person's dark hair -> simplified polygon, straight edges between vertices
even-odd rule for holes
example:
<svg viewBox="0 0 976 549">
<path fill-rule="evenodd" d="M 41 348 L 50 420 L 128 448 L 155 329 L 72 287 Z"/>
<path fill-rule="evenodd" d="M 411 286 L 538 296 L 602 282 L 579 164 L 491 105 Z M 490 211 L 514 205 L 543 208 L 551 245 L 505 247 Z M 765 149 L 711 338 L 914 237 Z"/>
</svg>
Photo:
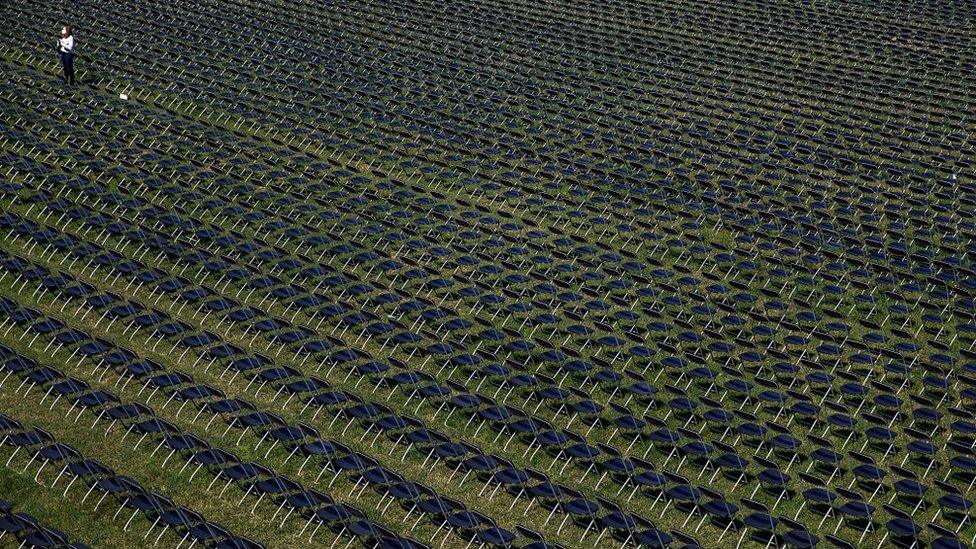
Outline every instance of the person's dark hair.
<svg viewBox="0 0 976 549">
<path fill-rule="evenodd" d="M 65 24 L 63 26 L 65 30 L 65 38 L 72 36 L 72 29 L 70 25 Z"/>
</svg>

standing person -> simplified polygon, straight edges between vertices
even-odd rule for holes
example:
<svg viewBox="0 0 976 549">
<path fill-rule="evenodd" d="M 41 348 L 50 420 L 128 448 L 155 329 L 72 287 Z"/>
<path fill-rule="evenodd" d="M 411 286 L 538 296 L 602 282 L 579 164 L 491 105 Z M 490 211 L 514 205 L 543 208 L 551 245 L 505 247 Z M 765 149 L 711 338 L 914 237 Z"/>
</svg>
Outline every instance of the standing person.
<svg viewBox="0 0 976 549">
<path fill-rule="evenodd" d="M 64 73 L 65 80 L 69 86 L 73 86 L 75 82 L 73 66 L 73 54 L 74 40 L 70 26 L 66 25 L 62 29 L 60 37 L 58 41 L 58 50 Z"/>
</svg>

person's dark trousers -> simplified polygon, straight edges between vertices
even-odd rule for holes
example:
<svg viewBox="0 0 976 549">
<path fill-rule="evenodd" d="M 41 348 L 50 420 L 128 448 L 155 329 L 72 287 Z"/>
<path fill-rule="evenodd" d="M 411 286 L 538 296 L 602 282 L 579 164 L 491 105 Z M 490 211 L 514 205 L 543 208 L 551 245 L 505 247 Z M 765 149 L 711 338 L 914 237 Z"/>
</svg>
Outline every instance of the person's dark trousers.
<svg viewBox="0 0 976 549">
<path fill-rule="evenodd" d="M 60 56 L 66 82 L 70 85 L 74 85 L 75 81 L 74 77 L 73 62 L 73 52 L 61 52 Z"/>
</svg>

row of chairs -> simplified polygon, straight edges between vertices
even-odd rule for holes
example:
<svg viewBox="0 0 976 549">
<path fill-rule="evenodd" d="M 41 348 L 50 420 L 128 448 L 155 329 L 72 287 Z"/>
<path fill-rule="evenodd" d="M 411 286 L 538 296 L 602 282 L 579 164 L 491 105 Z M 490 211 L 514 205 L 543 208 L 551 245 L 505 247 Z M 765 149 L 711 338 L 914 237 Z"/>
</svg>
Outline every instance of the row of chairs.
<svg viewBox="0 0 976 549">
<path fill-rule="evenodd" d="M 880 371 L 885 375 L 891 374 L 892 378 L 896 379 L 902 376 L 909 381 L 910 386 L 914 388 L 919 387 L 916 375 L 904 375 L 907 373 L 914 372 L 918 372 L 919 364 L 914 364 L 907 370 L 900 368 L 899 362 L 888 362 L 885 360 L 884 366 L 894 366 L 891 370 L 881 368 L 882 364 L 878 363 L 872 364 L 866 364 L 859 362 L 853 362 L 850 367 L 858 374 L 856 378 L 847 378 L 839 376 L 834 377 L 829 383 L 833 388 L 834 394 L 840 393 L 849 396 L 844 397 L 852 400 L 858 398 L 858 394 L 864 390 L 856 385 L 862 385 L 864 389 L 880 392 L 874 394 L 878 396 L 879 400 L 877 405 L 884 409 L 890 409 L 892 400 L 891 396 L 892 392 L 896 398 L 902 398 L 903 403 L 909 400 L 898 396 L 899 392 L 904 391 L 905 387 L 899 388 L 899 391 L 890 391 L 884 388 L 879 389 L 871 384 L 864 381 L 858 370 Z M 761 395 L 765 399 L 769 399 L 759 402 L 771 402 L 772 405 L 767 405 L 759 410 L 760 416 L 769 418 L 778 417 L 788 418 L 803 417 L 792 414 L 780 416 L 782 410 L 786 408 L 782 403 L 778 402 L 781 397 L 793 398 L 785 388 L 793 389 L 797 391 L 806 393 L 814 387 L 822 382 L 823 377 L 818 375 L 810 380 L 814 382 L 809 385 L 790 385 L 791 376 L 794 378 L 799 376 L 792 374 L 789 367 L 784 367 L 780 364 L 776 364 L 776 368 L 761 370 L 762 375 L 768 372 L 778 374 L 779 378 L 775 381 L 786 381 L 781 389 L 771 388 L 771 393 Z M 703 387 L 699 385 L 689 386 L 697 391 L 699 388 L 706 389 L 712 385 L 706 381 L 717 371 L 722 380 L 727 379 L 723 376 L 730 376 L 729 381 L 735 382 L 736 376 L 733 375 L 725 370 L 720 371 L 716 368 L 710 368 L 714 372 L 702 371 L 696 371 L 695 367 L 686 366 L 678 362 L 672 360 L 664 364 L 671 364 L 678 367 L 673 367 L 670 371 L 676 373 L 676 379 L 679 385 L 683 385 L 694 379 L 702 379 L 706 380 Z M 594 196 L 587 197 L 587 201 L 588 211 L 594 216 L 593 219 L 606 216 L 617 219 L 611 214 L 609 209 L 602 213 L 603 205 L 598 202 L 595 202 L 591 199 L 600 198 L 607 188 L 613 189 L 615 187 L 608 187 L 602 182 L 593 186 L 594 192 L 601 193 Z M 925 284 L 929 284 L 938 283 L 938 278 L 926 279 L 927 274 L 923 271 L 916 273 L 911 271 L 917 268 L 915 264 L 919 263 L 923 264 L 930 263 L 930 259 L 923 256 L 920 260 L 912 259 L 912 263 L 906 266 L 902 265 L 895 265 L 896 271 L 900 273 L 908 272 L 912 277 L 921 276 L 921 281 Z M 746 250 L 746 255 L 753 253 L 757 254 L 762 262 L 766 262 L 766 257 L 779 253 L 777 249 L 762 250 L 761 248 L 756 247 L 747 239 L 743 237 L 741 241 L 737 240 L 737 256 L 739 245 Z M 776 310 L 768 307 L 765 311 L 762 307 L 754 306 L 746 309 L 746 312 L 751 313 L 761 318 L 772 318 L 774 323 L 782 330 L 784 330 L 788 333 L 795 330 L 789 326 L 784 326 L 777 321 L 777 313 L 771 312 Z M 666 403 L 674 401 L 684 407 L 690 407 L 694 402 L 698 402 L 698 408 L 702 408 L 702 402 L 698 395 L 691 396 L 687 396 L 672 392 L 670 389 L 664 388 L 670 395 L 663 401 Z M 687 349 L 702 348 L 713 342 L 682 341 L 681 338 L 682 333 L 679 331 L 674 334 L 675 340 L 680 343 L 676 346 L 668 340 L 665 340 L 665 344 L 677 347 L 679 352 L 683 352 L 682 346 Z M 940 325 L 945 323 L 941 319 L 935 318 L 925 321 L 922 333 L 927 333 L 929 326 L 933 327 L 935 331 L 935 341 L 948 341 L 951 337 L 945 333 L 938 333 L 942 329 Z M 663 310 L 663 314 L 673 318 L 677 316 L 684 321 L 686 312 L 692 309 L 692 305 L 685 303 L 674 303 L 670 307 Z M 614 411 L 612 418 L 614 420 L 630 417 L 643 420 L 643 414 L 635 413 L 644 410 L 644 405 L 631 410 L 628 404 L 628 410 L 626 414 L 621 410 L 614 410 L 611 406 L 606 409 Z M 931 301 L 939 304 L 934 307 L 935 312 L 942 308 L 942 303 L 952 303 L 954 298 L 952 294 L 941 293 L 937 291 L 933 293 Z M 757 269 L 748 267 L 740 269 L 737 264 L 734 277 L 742 276 L 742 280 L 748 281 L 752 276 L 764 276 L 759 272 L 764 272 Z M 754 230 L 745 225 L 745 230 L 735 229 L 741 233 L 749 234 L 758 233 L 758 238 L 766 239 L 762 232 L 767 231 L 771 233 L 781 230 L 774 225 L 763 226 L 761 230 Z M 787 194 L 798 188 L 802 190 L 808 186 L 798 186 L 794 184 L 787 184 L 783 185 L 775 184 L 777 185 L 774 189 L 775 193 Z M 687 355 L 682 355 L 690 358 L 686 359 L 693 362 L 696 358 L 700 359 L 704 358 L 706 364 L 713 360 L 713 356 L 721 357 L 722 353 L 702 355 L 693 352 Z M 512 178 L 504 181 L 504 186 L 502 186 L 498 192 L 499 196 L 502 192 L 510 192 L 511 185 L 518 189 L 522 183 L 516 178 Z M 755 193 L 758 198 L 748 196 L 749 202 L 749 207 L 754 208 L 758 211 L 764 211 L 761 206 L 764 199 L 761 194 Z M 723 200 L 718 202 L 714 203 L 715 207 L 720 208 L 719 212 L 737 211 L 734 209 L 736 202 L 731 202 L 733 209 L 728 207 L 729 202 Z M 836 218 L 839 222 L 847 223 L 843 217 L 846 215 L 852 226 L 857 225 L 857 210 L 850 214 L 843 214 Z M 615 388 L 613 385 L 615 381 L 612 376 L 607 376 L 610 378 L 605 381 L 598 381 L 603 378 L 592 379 L 587 382 L 592 383 L 597 382 L 602 383 L 610 389 L 610 395 Z M 682 238 L 691 238 L 696 236 L 701 227 L 690 227 L 687 231 L 683 231 L 678 235 Z M 900 410 L 902 414 L 907 413 L 915 414 L 916 408 L 914 404 L 909 407 L 897 402 L 894 406 Z M 569 340 L 567 344 L 572 343 L 571 347 L 578 348 L 586 345 L 586 341 L 592 341 L 598 338 L 592 340 L 580 338 Z M 698 327 L 700 322 L 708 322 L 709 313 L 706 309 L 701 316 L 702 320 L 692 318 L 692 326 Z M 856 309 L 857 315 L 871 315 L 873 310 L 873 306 L 864 306 L 866 307 Z M 792 206 L 789 202 L 785 202 L 787 208 L 797 208 L 795 209 L 790 209 L 791 215 L 799 215 L 803 212 L 802 208 Z M 514 341 L 508 341 L 513 345 L 514 353 L 525 352 L 520 350 L 525 347 L 522 343 Z M 851 354 L 859 354 L 851 351 L 848 342 L 848 338 L 842 337 L 841 344 L 837 346 L 842 348 L 846 347 Z M 538 186 L 527 182 L 524 188 L 529 192 L 538 192 Z M 604 397 L 598 396 L 598 394 L 588 390 L 590 385 L 583 386 L 591 396 L 601 400 L 605 403 Z M 923 404 L 919 409 L 930 408 L 936 408 L 947 409 L 942 402 L 934 406 L 927 406 Z M 856 200 L 863 200 L 865 196 L 869 196 L 868 192 L 874 192 L 870 189 L 867 189 L 864 194 L 860 194 L 853 197 Z M 728 388 L 731 396 L 739 394 L 733 391 L 737 388 L 742 386 L 734 383 Z M 520 201 L 519 196 L 512 200 L 513 204 L 532 206 L 525 201 Z M 733 372 L 740 369 L 739 363 L 733 362 L 727 364 Z M 858 417 L 859 413 L 854 413 L 855 419 L 859 419 L 862 421 L 874 421 L 874 417 L 866 416 L 862 419 Z M 889 259 L 882 257 L 880 261 L 873 258 L 871 260 L 884 265 L 890 263 Z M 891 446 L 887 444 L 881 444 L 883 450 L 878 453 L 879 456 L 887 454 L 887 449 Z M 926 238 L 923 234 L 918 241 L 912 242 L 912 246 L 926 242 Z M 609 358 L 616 358 L 616 351 L 613 345 L 610 345 L 611 351 L 609 354 Z M 931 423 L 931 419 L 924 419 L 932 416 L 926 411 L 922 413 L 923 422 L 927 421 Z M 691 425 L 706 425 L 708 424 L 697 418 Z M 801 241 L 799 237 L 787 234 L 786 237 L 792 239 L 791 242 Z M 937 370 L 930 370 L 936 374 L 932 376 L 922 376 L 926 378 L 933 377 L 937 378 L 942 373 Z M 834 311 L 838 314 L 845 314 L 847 310 L 839 307 Z M 656 410 L 652 408 L 646 413 L 650 413 L 652 418 L 657 416 Z M 788 458 L 780 463 L 780 468 L 786 468 L 786 464 L 790 462 Z M 848 410 L 833 410 L 843 415 L 850 415 Z M 566 177 L 573 177 L 583 171 L 582 170 L 567 174 Z M 832 349 L 828 348 L 824 348 L 826 356 L 831 356 Z M 908 356 L 917 351 L 913 350 L 902 352 L 904 356 Z M 756 334 L 756 340 L 761 341 L 763 337 L 769 337 L 761 334 Z M 608 265 L 612 265 L 612 262 L 608 263 L 598 263 L 602 269 Z M 815 359 L 809 354 L 803 358 L 810 357 L 806 360 L 819 360 L 819 356 Z M 758 390 L 754 393 L 757 397 L 761 393 L 766 393 L 765 388 L 762 391 Z M 894 228 L 893 236 L 899 237 L 898 228 Z M 890 434 L 883 432 L 876 432 L 883 437 L 888 437 Z M 754 374 L 749 373 L 744 376 L 751 381 Z M 907 447 L 909 441 L 902 439 L 903 444 L 899 446 Z M 831 193 L 824 196 L 830 199 L 837 195 Z M 809 392 L 818 400 L 820 395 L 814 392 Z M 870 340 L 862 340 L 864 345 L 871 345 Z M 669 262 L 668 256 L 662 256 L 663 262 Z M 499 280 L 508 275 L 508 272 L 496 278 Z M 816 194 L 805 195 L 812 199 L 816 198 Z M 887 323 L 886 319 L 880 323 L 884 328 Z M 907 230 L 905 234 L 915 234 L 914 228 L 911 232 Z M 723 402 L 723 398 L 718 401 L 724 405 L 717 408 L 721 408 L 726 407 Z M 515 340 L 525 340 L 528 338 L 520 337 L 516 337 Z M 845 417 L 838 417 L 838 421 L 846 421 Z M 472 242 L 471 246 L 478 246 L 479 242 Z M 813 304 L 817 301 L 808 299 L 806 301 Z M 742 317 L 753 318 L 753 317 L 742 313 Z M 591 324 L 587 318 L 585 323 L 580 323 L 584 325 Z M 796 344 L 790 344 L 802 348 L 802 343 Z M 665 350 L 665 354 L 677 354 L 669 351 Z M 905 435 L 901 433 L 896 433 L 896 436 L 901 437 Z M 652 404 L 654 399 L 650 399 L 646 404 Z M 616 234 L 616 227 L 609 234 Z M 587 233 L 587 237 L 592 237 L 594 233 Z M 791 428 L 795 427 L 796 423 L 790 423 Z M 707 184 L 706 180 L 702 180 L 700 184 Z M 782 160 L 777 159 L 771 162 L 782 162 Z M 274 197 L 268 197 L 268 201 L 274 200 Z M 683 331 L 694 331 L 694 328 L 690 329 L 686 329 Z M 672 417 L 668 415 L 668 420 L 674 421 Z M 889 213 L 880 208 L 879 212 Z M 900 313 L 896 310 L 892 314 L 905 314 Z M 848 169 L 844 166 L 840 165 L 840 169 Z M 747 421 L 742 423 L 742 425 L 752 423 Z M 601 429 L 597 429 L 594 433 L 600 433 Z M 752 192 L 748 189 L 744 189 L 746 193 Z M 960 428 L 965 429 L 965 425 L 959 425 Z M 738 428 L 741 424 L 735 424 L 734 427 Z M 723 194 L 722 198 L 725 199 L 728 195 Z M 863 360 L 863 357 L 859 357 L 855 360 Z M 921 387 L 929 386 L 926 382 Z M 700 136 L 691 135 L 694 138 L 699 138 Z M 950 219 L 949 224 L 956 223 Z M 895 360 L 902 361 L 901 356 Z M 865 230 L 876 230 L 869 227 Z M 538 211 L 546 211 L 539 207 Z M 933 385 L 934 391 L 939 390 Z M 412 286 L 410 291 L 416 291 Z M 807 366 L 801 363 L 802 367 L 806 368 Z M 708 408 L 714 408 L 709 403 Z M 870 280 L 876 280 L 879 278 L 875 277 Z M 849 176 L 842 174 L 842 177 L 849 177 Z M 847 365 L 840 365 L 841 369 Z M 933 403 L 937 403 L 939 399 L 936 399 Z M 642 196 L 635 193 L 633 196 Z M 912 219 L 916 217 L 913 212 Z M 587 314 L 594 315 L 592 311 Z M 282 35 L 287 36 L 287 31 Z M 780 392 L 780 397 L 775 394 Z M 802 431 L 797 431 L 798 436 Z M 768 122 L 764 121 L 763 123 L 771 123 L 772 121 Z M 676 155 L 680 161 L 680 155 Z M 920 162 L 917 166 L 923 166 Z M 871 244 L 870 239 L 866 243 Z M 654 278 L 656 284 L 658 278 Z M 804 337 L 808 334 L 800 334 Z M 796 351 L 801 354 L 804 351 Z M 648 360 L 647 366 L 651 366 Z M 851 432 L 859 430 L 855 428 Z M 941 196 L 936 199 L 942 200 Z M 771 205 L 777 206 L 776 202 Z M 506 379 L 514 376 L 509 375 Z M 682 193 L 677 196 L 684 196 Z M 684 146 L 684 144 L 679 144 L 679 146 Z M 764 154 L 761 150 L 759 154 Z M 764 165 L 762 169 L 767 169 Z M 697 198 L 697 194 L 692 196 Z M 814 227 L 819 230 L 819 227 L 815 226 Z M 355 281 L 349 285 L 354 285 Z M 489 383 L 492 378 L 488 378 Z M 713 396 L 710 392 L 708 396 Z M 802 412 L 802 408 L 797 410 Z M 717 414 L 712 414 L 713 418 Z M 547 201 L 550 197 L 546 196 Z M 680 139 L 686 139 L 684 136 Z M 358 145 L 360 142 L 354 142 Z M 512 234 L 518 234 L 517 231 Z M 829 295 L 838 295 L 830 293 Z M 508 348 L 503 350 L 507 352 Z M 911 358 L 909 362 L 915 359 Z M 654 364 L 655 369 L 658 366 Z M 686 124 L 683 120 L 681 123 Z M 922 216 L 924 213 L 917 215 Z M 723 276 L 725 271 L 722 270 Z M 626 421 L 631 422 L 628 418 Z M 428 117 L 432 119 L 436 117 Z M 820 154 L 828 154 L 826 152 Z M 723 193 L 726 191 L 721 189 Z M 876 293 L 873 295 L 881 295 Z M 802 307 L 802 303 L 798 304 Z M 611 343 L 608 339 L 607 343 Z M 577 368 L 574 364 L 573 368 Z M 605 370 L 601 368 L 601 372 Z M 900 393 L 904 395 L 908 393 Z M 709 204 L 714 204 L 710 201 Z M 668 242 L 669 247 L 671 242 Z M 842 277 L 841 281 L 845 280 Z M 587 353 L 590 350 L 586 349 Z M 766 367 L 771 367 L 771 364 Z M 547 158 L 545 161 L 549 162 Z M 617 362 L 615 360 L 610 362 Z M 932 310 L 927 307 L 926 309 Z M 479 226 L 479 229 L 483 227 Z M 890 284 L 886 282 L 884 284 Z M 716 384 L 716 387 L 720 385 Z M 621 436 L 620 434 L 615 436 Z M 816 372 L 811 373 L 816 374 Z"/>
<path fill-rule="evenodd" d="M 322 395 L 311 395 L 310 403 L 320 404 L 325 401 L 320 397 L 331 397 L 329 396 L 335 397 L 334 392 L 326 393 Z M 281 387 L 291 387 L 302 384 L 300 381 L 295 381 L 281 380 Z M 213 348 L 211 354 L 220 353 L 226 353 L 227 345 L 218 345 Z M 181 394 L 179 387 L 175 386 L 171 386 L 166 389 L 173 394 Z M 138 307 L 136 311 L 128 311 L 128 313 L 132 315 L 136 314 L 142 307 Z M 22 268 L 26 266 L 21 265 L 21 271 L 24 272 L 30 271 L 28 269 Z M 446 443 L 441 445 L 442 449 L 452 445 Z M 305 383 L 301 385 L 304 387 L 310 382 L 306 379 Z M 107 303 L 102 306 L 108 307 L 112 303 Z M 54 288 L 49 288 L 54 291 L 58 291 L 58 289 Z M 165 381 L 169 382 L 172 379 L 168 378 Z M 475 458 L 468 461 L 477 461 Z M 147 372 L 150 373 L 156 373 L 158 376 L 158 372 Z M 238 359 L 238 363 L 243 360 Z M 189 384 L 189 381 L 185 381 L 185 383 Z M 586 448 L 584 444 L 581 448 Z M 153 378 L 149 381 L 155 381 Z M 109 351 L 105 350 L 106 354 Z M 36 274 L 35 272 L 30 274 Z M 63 279 L 62 282 L 66 282 Z M 159 377 L 164 377 L 160 375 Z M 280 394 L 281 389 L 279 389 Z M 128 328 L 126 331 L 128 332 Z"/>
<path fill-rule="evenodd" d="M 11 502 L 0 499 L 0 540 L 9 535 L 20 541 L 19 547 L 34 548 L 46 547 L 62 549 L 85 549 L 89 546 L 79 542 L 71 542 L 68 534 L 54 528 L 44 525 L 35 517 L 23 511 L 17 511 Z"/>
<path fill-rule="evenodd" d="M 227 399 L 219 389 L 197 383 L 189 376 L 181 372 L 166 372 L 161 365 L 141 360 L 133 353 L 87 335 L 75 328 L 67 328 L 53 319 L 44 321 L 36 317 L 26 323 L 13 302 L 8 301 L 3 305 L 10 319 L 25 326 L 26 334 L 43 334 L 51 340 L 44 350 L 58 349 L 65 345 L 72 349 L 72 356 L 79 353 L 96 360 L 96 368 L 112 368 L 121 376 L 120 382 L 127 386 L 130 379 L 139 381 L 143 386 L 139 392 L 148 391 L 145 401 L 149 403 L 157 392 L 168 395 L 164 408 L 172 402 L 181 402 L 178 415 L 189 402 L 198 409 L 197 418 L 203 413 L 213 414 L 208 426 L 218 417 L 227 425 L 224 433 L 235 427 L 242 429 L 238 444 L 249 429 L 260 439 L 258 445 L 270 442 L 265 457 L 280 443 L 286 447 L 289 456 L 298 455 L 305 458 L 302 468 L 312 459 L 323 460 L 318 479 L 328 470 L 336 471 L 331 483 L 342 473 L 361 475 L 380 466 L 374 459 L 349 449 L 337 441 L 326 441 L 317 438 L 316 431 L 307 425 L 290 426 L 277 416 L 262 411 L 243 399 Z M 346 410 L 332 410 L 336 418 L 345 417 L 351 422 L 358 420 L 365 424 L 364 437 L 377 430 L 376 436 L 385 433 L 391 440 L 423 449 L 428 460 L 433 457 L 460 463 L 466 458 L 473 462 L 496 459 L 482 454 L 471 445 L 461 446 L 435 432 L 429 432 L 418 421 L 391 414 L 384 405 L 364 402 L 360 397 L 341 391 L 321 392 L 329 386 L 315 378 L 293 379 L 279 379 L 271 376 L 284 368 L 265 368 L 264 382 L 275 380 L 279 395 L 285 387 L 292 395 L 301 394 L 308 402 L 319 406 L 347 404 Z M 34 372 L 30 362 L 19 360 L 5 365 L 9 375 L 14 372 Z M 473 533 L 488 529 L 506 537 L 505 531 L 496 527 L 490 518 L 479 514 L 481 527 Z M 386 487 L 395 492 L 398 486 L 421 488 L 428 496 L 440 498 L 431 489 L 401 480 L 398 485 Z M 231 346 L 219 344 L 209 349 L 210 356 L 223 356 Z M 248 359 L 233 355 L 230 363 L 240 367 Z M 380 468 L 388 481 L 400 476 Z M 142 432 L 137 445 L 152 432 Z M 463 507 L 455 507 L 454 511 L 468 513 Z M 81 408 L 87 400 L 73 403 Z M 474 457 L 469 457 L 468 452 L 475 452 Z"/>
<path fill-rule="evenodd" d="M 146 488 L 132 478 L 118 474 L 100 461 L 84 457 L 80 451 L 71 445 L 59 442 L 48 432 L 40 428 L 27 426 L 4 414 L 0 419 L 1 446 L 14 449 L 5 461 L 5 467 L 18 467 L 15 459 L 22 451 L 23 473 L 37 463 L 37 470 L 32 473 L 33 481 L 46 484 L 40 477 L 48 464 L 60 469 L 51 483 L 51 489 L 62 479 L 68 482 L 61 497 L 67 497 L 68 492 L 79 479 L 89 487 L 82 502 L 95 492 L 101 494 L 95 505 L 96 510 L 110 494 L 119 506 L 112 520 L 116 520 L 123 511 L 133 511 L 124 521 L 121 528 L 127 531 L 135 518 L 140 515 L 150 524 L 142 539 L 157 545 L 166 532 L 171 529 L 181 537 L 177 545 L 201 543 L 225 549 L 259 549 L 263 546 L 245 537 L 236 536 L 218 524 L 207 521 L 202 515 L 189 508 L 177 505 L 160 493 Z M 0 534 L 10 533 L 21 539 L 21 547 L 87 547 L 82 544 L 70 543 L 63 532 L 42 526 L 32 517 L 23 513 L 14 513 L 8 504 L 0 506 Z M 60 383 L 78 382 L 62 376 Z M 161 527 L 158 534 L 151 538 L 156 527 Z"/>
</svg>

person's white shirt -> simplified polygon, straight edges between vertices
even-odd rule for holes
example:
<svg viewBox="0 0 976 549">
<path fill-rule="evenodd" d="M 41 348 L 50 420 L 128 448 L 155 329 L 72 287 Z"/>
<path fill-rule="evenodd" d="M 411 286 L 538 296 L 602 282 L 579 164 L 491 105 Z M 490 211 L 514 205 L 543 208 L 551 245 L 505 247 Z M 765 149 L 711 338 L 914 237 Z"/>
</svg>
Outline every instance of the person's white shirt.
<svg viewBox="0 0 976 549">
<path fill-rule="evenodd" d="M 65 38 L 59 38 L 59 47 L 61 52 L 71 52 L 73 48 L 74 44 L 74 40 L 73 36 L 69 36 Z"/>
</svg>

